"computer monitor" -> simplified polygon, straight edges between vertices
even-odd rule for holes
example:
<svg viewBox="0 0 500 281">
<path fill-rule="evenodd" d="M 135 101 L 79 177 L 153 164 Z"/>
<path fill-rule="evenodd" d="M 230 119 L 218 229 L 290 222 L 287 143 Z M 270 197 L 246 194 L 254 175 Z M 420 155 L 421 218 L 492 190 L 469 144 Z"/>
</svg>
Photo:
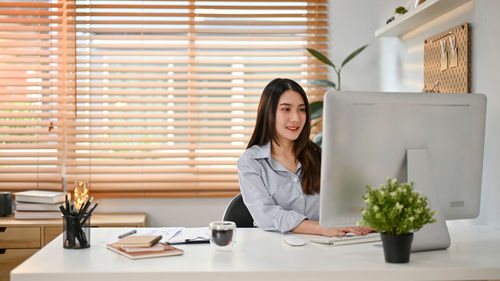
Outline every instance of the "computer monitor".
<svg viewBox="0 0 500 281">
<path fill-rule="evenodd" d="M 328 91 L 324 98 L 323 131 L 320 197 L 320 224 L 325 227 L 355 225 L 361 218 L 360 210 L 365 206 L 362 198 L 368 185 L 375 187 L 386 182 L 387 177 L 397 178 L 401 182 L 415 182 L 415 188 L 428 197 L 431 209 L 435 210 L 438 223 L 428 224 L 414 235 L 413 251 L 447 248 L 450 242 L 445 220 L 474 218 L 479 215 L 480 204 L 486 107 L 486 96 L 479 94 L 445 94 L 350 92 L 340 92 Z"/>
</svg>

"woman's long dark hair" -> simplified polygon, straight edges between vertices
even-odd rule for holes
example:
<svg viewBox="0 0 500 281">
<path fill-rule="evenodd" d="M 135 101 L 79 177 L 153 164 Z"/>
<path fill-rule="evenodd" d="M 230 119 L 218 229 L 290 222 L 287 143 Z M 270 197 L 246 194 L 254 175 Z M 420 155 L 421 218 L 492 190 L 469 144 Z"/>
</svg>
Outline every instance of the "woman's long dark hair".
<svg viewBox="0 0 500 281">
<path fill-rule="evenodd" d="M 305 92 L 301 86 L 294 81 L 289 79 L 278 78 L 271 81 L 264 89 L 259 103 L 255 128 L 248 144 L 247 149 L 256 144 L 261 146 L 273 141 L 279 145 L 275 125 L 276 113 L 279 100 L 282 94 L 289 90 L 295 91 L 301 95 L 304 101 L 306 113 L 306 121 L 301 133 L 294 143 L 294 151 L 296 158 L 302 165 L 301 180 L 303 192 L 307 194 L 319 193 L 320 179 L 321 148 L 310 140 L 311 121 L 309 103 Z"/>
</svg>

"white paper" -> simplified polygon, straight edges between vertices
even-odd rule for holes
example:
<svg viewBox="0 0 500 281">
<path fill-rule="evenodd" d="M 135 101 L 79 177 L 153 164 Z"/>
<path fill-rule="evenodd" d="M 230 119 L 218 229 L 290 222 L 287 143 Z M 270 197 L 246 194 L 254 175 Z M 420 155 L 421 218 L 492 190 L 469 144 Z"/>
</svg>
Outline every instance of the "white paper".
<svg viewBox="0 0 500 281">
<path fill-rule="evenodd" d="M 169 240 L 184 229 L 183 227 L 165 227 L 161 228 L 137 228 L 137 233 L 133 235 L 162 235 L 162 239 L 158 242 L 164 243 L 169 242 Z"/>
<path fill-rule="evenodd" d="M 195 240 L 209 240 L 209 234 L 208 227 L 199 227 L 195 228 L 184 228 L 170 239 L 166 242 L 173 243 L 181 243 L 185 242 L 186 239 Z"/>
<path fill-rule="evenodd" d="M 177 227 L 164 227 L 160 228 L 136 228 L 137 232 L 132 236 L 143 235 L 161 235 L 162 239 L 158 242 L 165 243 L 185 243 L 186 239 L 193 240 L 209 240 L 209 234 L 208 227 L 197 227 L 193 228 Z"/>
</svg>

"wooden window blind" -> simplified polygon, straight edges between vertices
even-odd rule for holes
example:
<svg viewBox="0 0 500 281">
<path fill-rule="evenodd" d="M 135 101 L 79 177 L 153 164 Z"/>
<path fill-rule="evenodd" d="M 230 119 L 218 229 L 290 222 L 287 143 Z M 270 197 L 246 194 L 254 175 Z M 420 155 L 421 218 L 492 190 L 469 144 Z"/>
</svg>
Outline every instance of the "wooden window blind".
<svg viewBox="0 0 500 281">
<path fill-rule="evenodd" d="M 71 32 L 73 19 L 68 1 L 43 1 L 6 2 L 0 3 L 0 172 L 0 190 L 13 190 L 38 189 L 61 190 L 63 159 L 64 161 L 64 126 L 67 110 L 67 98 L 72 96 L 71 85 L 74 63 L 72 58 L 72 40 L 68 37 Z"/>
<path fill-rule="evenodd" d="M 64 177 L 71 189 L 75 180 L 86 179 L 94 196 L 102 197 L 207 196 L 231 196 L 239 191 L 236 162 L 245 148 L 254 125 L 257 106 L 263 88 L 272 78 L 283 77 L 294 79 L 306 87 L 311 100 L 318 99 L 324 90 L 306 84 L 310 79 L 326 79 L 327 69 L 306 52 L 305 47 L 327 51 L 327 0 L 254 1 L 134 1 L 78 0 L 66 7 L 75 13 L 74 34 L 69 32 L 74 48 L 74 64 L 76 75 L 62 78 L 69 80 L 68 94 L 59 94 L 47 85 L 46 105 L 35 99 L 31 105 L 38 115 L 44 107 L 50 119 L 30 120 L 29 125 L 46 131 L 37 135 L 36 145 L 51 145 L 50 157 L 55 180 L 58 173 Z M 61 114 L 55 111 L 56 106 L 64 107 L 64 132 L 59 135 L 54 131 L 48 131 L 43 121 L 59 121 Z M 42 154 L 33 156 L 34 150 L 24 155 L 32 160 L 25 165 L 35 168 L 31 176 L 39 182 Z M 2 125 L 4 135 L 14 140 L 16 131 L 6 131 L 16 122 Z M 16 158 L 18 150 L 6 151 L 5 142 L 1 151 Z M 9 121 L 12 115 L 4 112 L 2 123 Z M 52 41 L 37 37 L 35 41 L 44 44 Z M 7 108 L 15 102 L 9 100 L 1 103 Z M 34 64 L 38 67 L 50 67 L 49 63 Z M 46 56 L 59 58 L 59 53 Z"/>
</svg>

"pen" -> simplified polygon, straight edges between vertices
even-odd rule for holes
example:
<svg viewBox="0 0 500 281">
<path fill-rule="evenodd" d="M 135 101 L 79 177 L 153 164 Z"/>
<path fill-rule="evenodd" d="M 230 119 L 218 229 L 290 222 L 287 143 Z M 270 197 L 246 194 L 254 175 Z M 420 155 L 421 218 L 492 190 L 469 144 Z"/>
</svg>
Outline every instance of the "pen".
<svg viewBox="0 0 500 281">
<path fill-rule="evenodd" d="M 97 201 L 91 208 L 86 215 L 87 216 L 84 216 L 81 222 L 81 225 L 84 225 L 85 223 L 92 214 L 95 208 L 97 207 L 98 203 Z"/>
<path fill-rule="evenodd" d="M 81 207 L 78 213 L 79 217 L 81 215 L 84 215 L 90 205 L 92 200 L 93 200 L 93 197 L 92 197 L 88 199 L 87 200 Z"/>
<path fill-rule="evenodd" d="M 208 243 L 211 241 L 207 240 L 200 240 L 196 238 L 194 239 L 185 239 L 185 244 L 195 244 L 204 243 Z"/>
<path fill-rule="evenodd" d="M 201 238 L 196 238 L 192 239 L 185 239 L 184 241 L 180 242 L 166 242 L 171 245 L 188 244 L 196 244 L 209 243 L 210 241 L 209 239 Z"/>
<path fill-rule="evenodd" d="M 118 236 L 119 239 L 121 239 L 128 236 L 133 234 L 137 232 L 136 230 L 132 230 L 130 231 L 125 233 Z"/>
</svg>

